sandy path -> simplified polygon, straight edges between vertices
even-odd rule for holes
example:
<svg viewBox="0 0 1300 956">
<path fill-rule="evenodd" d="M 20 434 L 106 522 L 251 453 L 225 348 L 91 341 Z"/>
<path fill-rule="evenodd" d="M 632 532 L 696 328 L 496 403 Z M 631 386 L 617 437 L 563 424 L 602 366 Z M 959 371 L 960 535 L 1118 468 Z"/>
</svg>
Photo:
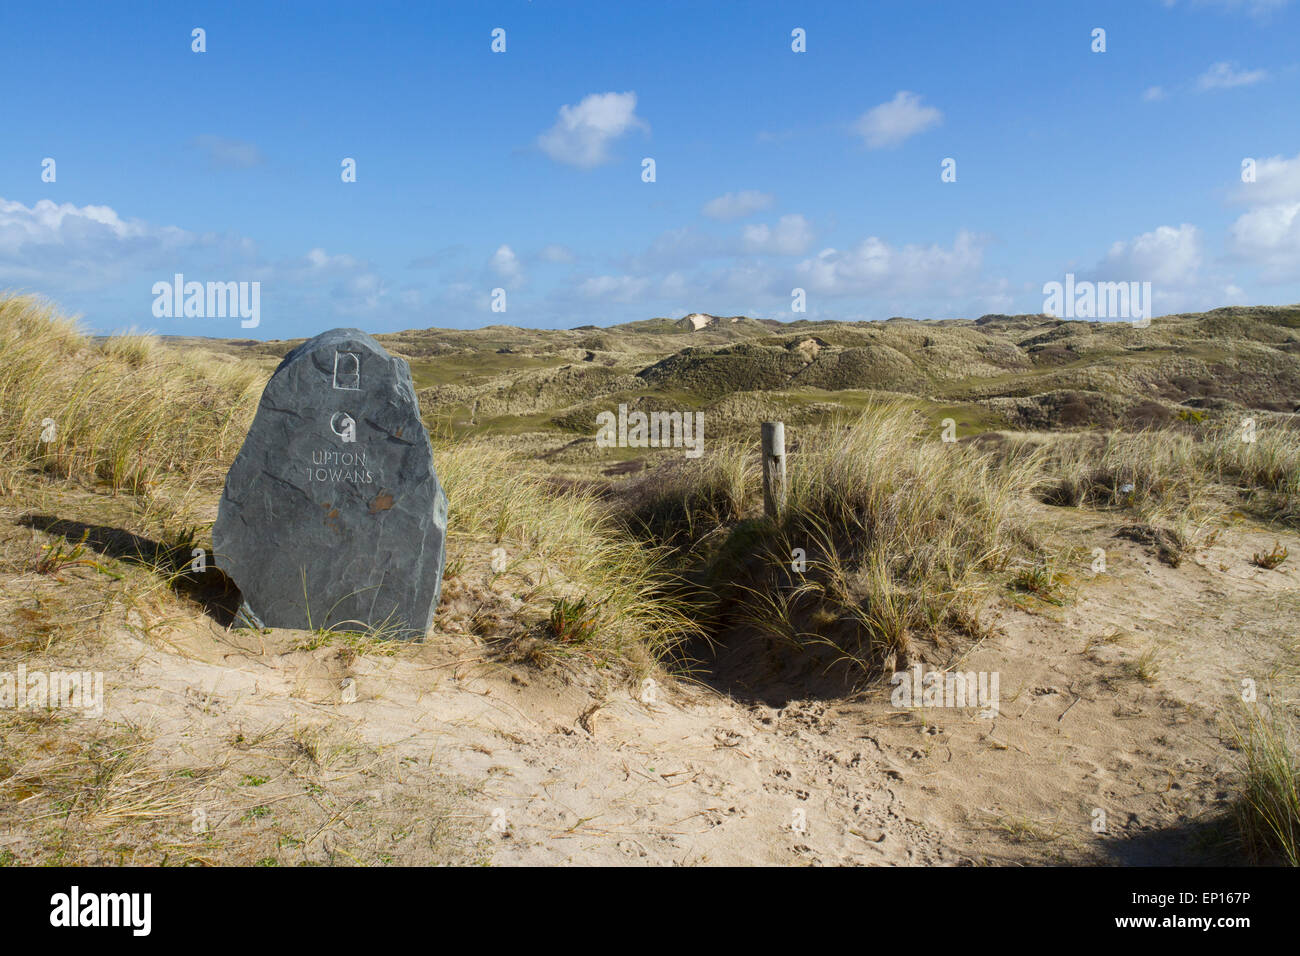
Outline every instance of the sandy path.
<svg viewBox="0 0 1300 956">
<path fill-rule="evenodd" d="M 1271 546 L 1277 535 L 1231 527 L 1173 570 L 1134 544 L 1107 537 L 1108 573 L 1095 579 L 1081 573 L 1079 595 L 1064 608 L 1001 609 L 998 634 L 970 652 L 960 669 L 1000 672 L 1002 704 L 995 720 L 968 709 L 898 711 L 883 686 L 850 701 L 798 700 L 779 708 L 737 702 L 707 688 L 662 679 L 651 693 L 593 672 L 546 671 L 486 663 L 476 639 L 454 633 L 389 656 L 340 654 L 338 647 L 303 648 L 306 634 L 226 632 L 194 609 L 117 634 L 105 661 L 108 722 L 145 728 L 158 768 L 218 767 L 188 799 L 208 810 L 213 859 L 275 856 L 278 861 L 420 863 L 436 860 L 431 807 L 446 806 L 471 845 L 468 858 L 499 864 L 948 864 L 1033 861 L 1190 862 L 1198 858 L 1197 832 L 1229 795 L 1231 761 L 1222 721 L 1238 712 L 1242 678 L 1287 691 L 1294 686 L 1300 591 L 1292 568 L 1262 571 L 1248 557 Z M 1107 533 L 1093 518 L 1070 531 L 1083 545 Z M 1160 670 L 1150 684 L 1132 675 L 1148 651 Z M 176 814 L 171 840 L 188 847 L 188 811 Z M 1282 540 L 1300 555 L 1300 538 Z M 409 839 L 425 823 L 431 835 Z"/>
</svg>

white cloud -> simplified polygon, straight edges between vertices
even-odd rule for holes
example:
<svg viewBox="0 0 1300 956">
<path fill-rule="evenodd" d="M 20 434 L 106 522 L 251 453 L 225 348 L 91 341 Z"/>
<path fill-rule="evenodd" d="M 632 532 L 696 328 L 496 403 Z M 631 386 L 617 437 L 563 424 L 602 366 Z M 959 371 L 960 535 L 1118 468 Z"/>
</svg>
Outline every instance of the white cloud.
<svg viewBox="0 0 1300 956">
<path fill-rule="evenodd" d="M 597 302 L 609 304 L 631 304 L 642 312 L 634 317 L 644 318 L 655 307 L 650 304 L 673 300 L 682 303 L 684 308 L 690 303 L 698 301 L 702 291 L 698 278 L 673 270 L 661 275 L 607 274 L 585 278 L 569 287 L 572 293 L 586 304 Z M 571 305 L 572 300 L 568 292 L 559 292 L 552 301 Z"/>
<path fill-rule="evenodd" d="M 742 232 L 742 244 L 744 251 L 752 254 L 773 255 L 799 255 L 805 252 L 813 237 L 811 226 L 802 215 L 792 214 L 781 217 L 776 226 L 772 228 L 766 224 L 754 224 L 745 226 Z"/>
<path fill-rule="evenodd" d="M 907 91 L 899 91 L 892 100 L 872 108 L 859 117 L 854 126 L 855 131 L 861 136 L 868 147 L 873 149 L 897 146 L 912 136 L 939 124 L 942 120 L 942 112 L 935 108 L 921 105 L 921 98 L 918 94 Z"/>
<path fill-rule="evenodd" d="M 680 272 L 675 271 L 668 274 L 658 283 L 657 294 L 662 297 L 684 300 L 691 295 L 692 287 L 690 280 Z"/>
<path fill-rule="evenodd" d="M 523 278 L 522 268 L 518 258 L 509 245 L 503 244 L 496 251 L 489 260 L 489 267 L 495 276 L 505 281 L 518 282 Z"/>
<path fill-rule="evenodd" d="M 648 124 L 635 114 L 637 99 L 635 92 L 609 93 L 587 95 L 578 104 L 561 106 L 556 124 L 539 136 L 538 145 L 549 156 L 556 161 L 583 168 L 595 167 L 609 160 L 609 146 L 616 139 L 633 129 L 648 129 Z"/>
<path fill-rule="evenodd" d="M 328 272 L 351 271 L 356 269 L 362 264 L 354 257 L 347 254 L 330 254 L 321 248 L 317 247 L 310 250 L 300 261 L 300 267 L 311 272 Z M 292 260 L 286 266 L 291 270 L 296 269 Z"/>
<path fill-rule="evenodd" d="M 57 204 L 47 199 L 40 200 L 30 207 L 18 202 L 0 199 L 0 251 L 12 253 L 27 244 L 69 244 L 99 235 L 116 239 L 138 238 L 164 231 L 151 227 L 139 220 L 123 220 L 112 207 L 89 205 L 78 207 L 70 203 Z M 177 235 L 186 235 L 181 230 L 173 230 Z"/>
<path fill-rule="evenodd" d="M 1153 285 L 1174 286 L 1197 281 L 1202 261 L 1201 234 L 1192 224 L 1182 224 L 1178 227 L 1162 226 L 1129 240 L 1113 243 L 1106 256 L 1089 277 L 1099 280 L 1126 281 L 1151 281 Z"/>
<path fill-rule="evenodd" d="M 314 247 L 302 255 L 271 261 L 261 258 L 251 238 L 196 232 L 123 217 L 109 206 L 60 204 L 43 199 L 30 206 L 0 198 L 0 287 L 28 288 L 49 295 L 70 310 L 81 310 L 98 329 L 144 323 L 154 328 L 152 283 L 171 280 L 176 272 L 193 281 L 261 281 L 264 330 L 272 329 L 287 312 L 355 318 L 358 314 L 381 314 L 388 322 L 423 314 L 412 306 L 421 298 L 413 289 L 394 291 L 373 264 L 355 256 Z M 194 331 L 192 322 L 179 321 L 169 331 Z"/>
<path fill-rule="evenodd" d="M 1228 230 L 1228 248 L 1232 254 L 1262 267 L 1262 277 L 1267 281 L 1284 281 L 1300 277 L 1300 202 L 1271 205 L 1252 210 L 1239 217 Z"/>
<path fill-rule="evenodd" d="M 1234 259 L 1247 262 L 1261 269 L 1261 278 L 1268 283 L 1300 279 L 1300 154 L 1290 160 L 1279 155 L 1256 161 L 1256 182 L 1239 184 L 1233 193 L 1233 198 L 1249 207 L 1229 228 L 1227 236 L 1227 252 Z"/>
<path fill-rule="evenodd" d="M 1275 203 L 1300 200 L 1300 154 L 1290 160 L 1280 156 L 1257 159 L 1255 166 L 1255 183 L 1241 183 L 1234 195 L 1236 199 L 1248 205 Z"/>
<path fill-rule="evenodd" d="M 1162 86 L 1155 85 L 1147 88 L 1143 93 L 1142 97 L 1144 101 L 1150 102 L 1162 100 L 1167 96 Z"/>
<path fill-rule="evenodd" d="M 958 233 L 952 245 L 892 245 L 874 236 L 846 251 L 827 249 L 816 255 L 783 260 L 766 258 L 769 253 L 792 251 L 779 245 L 795 236 L 804 247 L 809 240 L 807 222 L 797 216 L 783 229 L 780 223 L 768 226 L 766 233 L 751 226 L 748 251 L 742 236 L 716 240 L 720 250 L 713 264 L 697 255 L 681 266 L 653 266 L 634 260 L 612 273 L 577 279 L 550 298 L 550 306 L 567 317 L 599 311 L 604 321 L 622 321 L 654 315 L 678 315 L 697 311 L 723 315 L 742 314 L 790 318 L 791 289 L 801 287 L 808 293 L 809 313 L 801 317 L 853 318 L 885 318 L 891 315 L 978 315 L 990 311 L 1006 311 L 1013 297 L 1006 280 L 990 280 L 982 275 L 983 250 L 988 238 L 968 232 Z M 694 233 L 682 232 L 681 240 L 691 244 Z"/>
<path fill-rule="evenodd" d="M 770 207 L 774 201 L 773 195 L 753 190 L 746 190 L 733 193 L 729 193 L 711 200 L 704 205 L 702 211 L 705 216 L 719 220 L 728 221 L 745 217 Z"/>
<path fill-rule="evenodd" d="M 923 291 L 935 286 L 949 285 L 956 280 L 974 278 L 981 268 L 984 240 L 965 230 L 959 232 L 950 248 L 932 244 L 927 246 L 917 245 L 893 246 L 878 237 L 869 237 L 850 250 L 843 252 L 830 248 L 799 264 L 796 273 L 804 288 L 828 296 Z"/>
<path fill-rule="evenodd" d="M 1197 88 L 1202 91 L 1214 89 L 1222 89 L 1253 85 L 1263 80 L 1266 75 L 1266 71 L 1262 69 L 1247 71 L 1238 70 L 1233 64 L 1225 61 L 1214 64 L 1203 74 L 1197 79 Z"/>
<path fill-rule="evenodd" d="M 1080 274 L 1079 278 L 1093 281 L 1150 282 L 1154 315 L 1210 309 L 1243 300 L 1242 290 L 1234 284 L 1230 276 L 1212 273 L 1208 270 L 1202 232 L 1193 225 L 1185 223 L 1176 227 L 1165 225 L 1130 239 L 1115 242 L 1095 268 Z"/>
<path fill-rule="evenodd" d="M 70 203 L 57 204 L 45 198 L 30 206 L 0 198 L 0 286 L 34 283 L 65 287 L 92 288 L 121 280 L 128 271 L 169 266 L 180 251 L 218 242 L 213 236 L 203 237 L 172 226 L 158 226 L 134 219 L 123 219 L 112 207 L 97 205 L 76 206 Z"/>
</svg>

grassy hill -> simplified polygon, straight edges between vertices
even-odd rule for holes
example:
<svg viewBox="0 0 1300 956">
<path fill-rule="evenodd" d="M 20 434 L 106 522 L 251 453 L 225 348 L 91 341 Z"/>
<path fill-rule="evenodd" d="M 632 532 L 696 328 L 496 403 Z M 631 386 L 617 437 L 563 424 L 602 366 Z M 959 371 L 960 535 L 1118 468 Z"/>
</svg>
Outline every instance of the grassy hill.
<svg viewBox="0 0 1300 956">
<path fill-rule="evenodd" d="M 793 322 L 688 316 L 604 328 L 413 330 L 378 337 L 410 361 L 451 507 L 442 605 L 424 644 L 396 645 L 379 633 L 233 628 L 231 583 L 188 562 L 209 543 L 216 500 L 268 375 L 295 342 L 86 336 L 54 308 L 24 296 L 0 302 L 0 673 L 20 666 L 105 672 L 111 690 L 102 723 L 0 709 L 0 861 L 386 862 L 571 860 L 573 828 L 600 817 L 578 858 L 610 863 L 633 851 L 671 862 L 680 821 L 742 804 L 747 814 L 717 817 L 690 839 L 723 861 L 1073 862 L 1297 861 L 1295 628 L 1300 601 L 1292 554 L 1300 554 L 1300 308 L 1236 308 L 1156 319 L 1148 329 L 1024 316 L 877 323 Z M 1001 673 L 1007 711 L 992 724 L 963 711 L 895 707 L 885 681 L 907 667 Z M 706 453 L 596 446 L 596 416 L 623 404 L 642 411 L 703 411 Z M 783 513 L 765 515 L 757 457 L 758 423 L 786 421 L 791 485 Z M 823 820 L 794 848 L 783 836 L 797 794 L 812 793 Z M 486 838 L 488 814 L 504 806 L 520 839 Z M 221 821 L 208 836 L 188 829 L 198 799 Z M 1088 809 L 1113 808 L 1114 834 L 1095 840 Z M 418 838 L 408 839 L 412 808 L 433 808 Z M 1260 684 L 1259 705 L 1243 706 L 1242 676 Z M 352 680 L 366 696 L 344 707 L 339 682 Z M 553 777 L 589 783 L 551 799 Z M 646 702 L 647 680 L 662 688 L 667 705 Z M 636 850 L 623 835 L 662 835 Z M 396 799 L 370 805 L 376 787 Z"/>
<path fill-rule="evenodd" d="M 433 426 L 447 435 L 500 435 L 540 460 L 616 461 L 626 454 L 568 445 L 595 428 L 595 414 L 624 404 L 644 410 L 703 410 L 712 435 L 752 433 L 755 414 L 803 425 L 858 410 L 875 398 L 906 397 L 937 429 L 945 418 L 954 418 L 963 434 L 990 428 L 1022 429 L 1137 428 L 1295 412 L 1300 401 L 1300 306 L 1284 307 L 1235 307 L 1157 318 L 1148 328 L 1029 315 L 988 315 L 972 320 L 853 322 L 776 321 L 699 315 L 566 330 L 537 330 L 498 325 L 475 330 L 427 329 L 379 335 L 386 348 L 409 359 L 424 408 Z M 296 341 L 197 340 L 177 341 L 248 359 L 269 370 Z"/>
</svg>

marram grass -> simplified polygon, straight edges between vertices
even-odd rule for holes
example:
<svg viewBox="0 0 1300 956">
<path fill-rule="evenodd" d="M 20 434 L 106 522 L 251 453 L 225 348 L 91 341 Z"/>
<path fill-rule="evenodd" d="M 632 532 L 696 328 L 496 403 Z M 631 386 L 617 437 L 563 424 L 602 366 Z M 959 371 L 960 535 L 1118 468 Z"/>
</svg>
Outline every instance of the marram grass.
<svg viewBox="0 0 1300 956">
<path fill-rule="evenodd" d="M 0 492 L 8 489 L 21 472 L 34 471 L 142 495 L 164 484 L 219 476 L 235 454 L 250 423 L 265 376 L 250 366 L 160 347 L 154 338 L 133 334 L 96 343 L 51 306 L 31 296 L 0 296 Z"/>
</svg>

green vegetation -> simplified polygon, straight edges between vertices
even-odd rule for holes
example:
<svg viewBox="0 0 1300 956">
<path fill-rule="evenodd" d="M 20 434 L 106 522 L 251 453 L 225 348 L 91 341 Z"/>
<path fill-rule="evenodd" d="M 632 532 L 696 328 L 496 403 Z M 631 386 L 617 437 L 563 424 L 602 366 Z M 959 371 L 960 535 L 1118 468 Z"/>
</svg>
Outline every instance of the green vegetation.
<svg viewBox="0 0 1300 956">
<path fill-rule="evenodd" d="M 1245 715 L 1244 726 L 1234 726 L 1232 730 L 1240 757 L 1241 794 L 1235 805 L 1236 822 L 1247 855 L 1251 862 L 1300 866 L 1300 761 L 1297 757 L 1294 725 L 1275 713 L 1263 713 L 1252 710 Z"/>
<path fill-rule="evenodd" d="M 578 645 L 587 643 L 595 637 L 599 622 L 599 606 L 591 603 L 584 597 L 576 601 L 565 598 L 557 599 L 553 604 L 548 623 L 552 636 L 561 643 Z"/>
<path fill-rule="evenodd" d="M 1263 554 L 1255 553 L 1253 557 L 1253 563 L 1259 567 L 1269 570 L 1275 569 L 1285 561 L 1289 554 L 1288 549 L 1275 542 L 1274 546 L 1270 551 Z"/>
</svg>

